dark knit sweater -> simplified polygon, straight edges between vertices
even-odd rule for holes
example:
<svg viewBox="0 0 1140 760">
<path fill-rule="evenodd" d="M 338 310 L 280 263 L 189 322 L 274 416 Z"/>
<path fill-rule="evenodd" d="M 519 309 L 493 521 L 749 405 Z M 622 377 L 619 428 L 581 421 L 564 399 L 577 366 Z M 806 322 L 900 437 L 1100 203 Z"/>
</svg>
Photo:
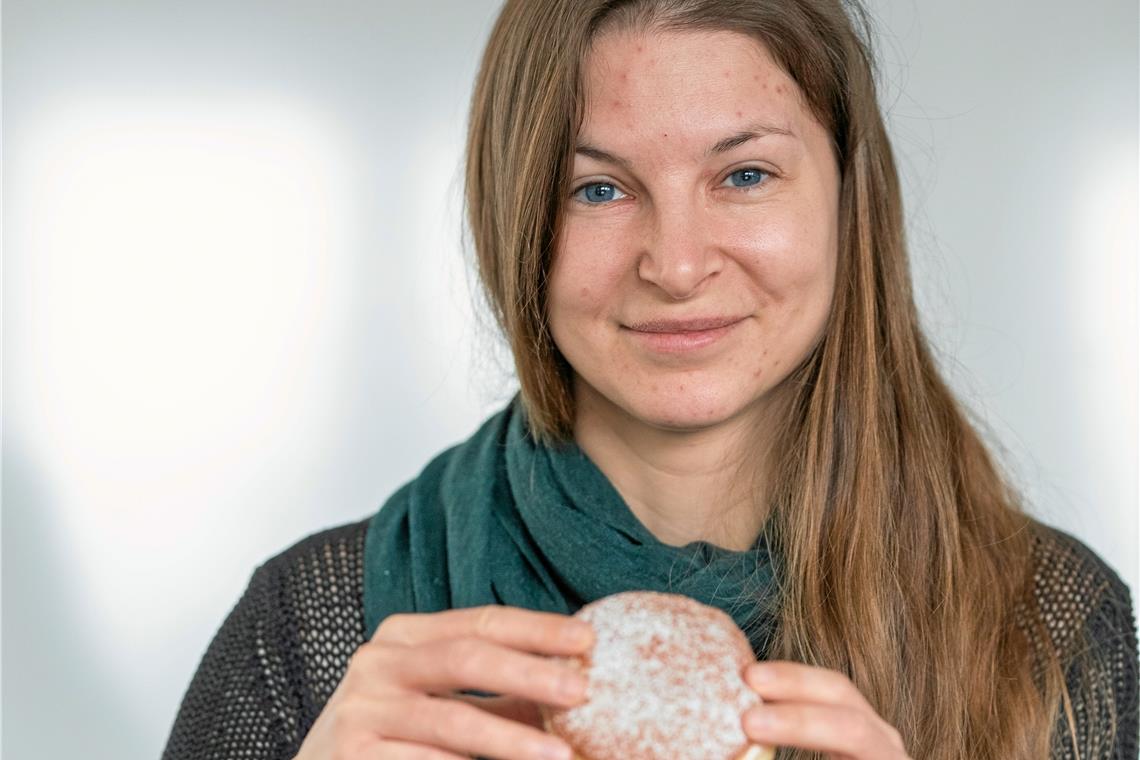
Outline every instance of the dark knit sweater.
<svg viewBox="0 0 1140 760">
<path fill-rule="evenodd" d="M 365 642 L 363 607 L 363 563 L 364 541 L 370 518 L 310 535 L 256 569 L 243 595 L 216 633 L 189 685 L 162 756 L 166 760 L 288 760 L 296 755 L 304 738 L 345 673 L 352 653 Z M 1051 633 L 1050 645 L 1063 653 L 1071 648 L 1075 633 L 1083 628 L 1098 651 L 1104 668 L 1095 672 L 1101 698 L 1089 705 L 1079 700 L 1075 672 L 1069 673 L 1078 745 L 1085 760 L 1136 760 L 1139 728 L 1137 628 L 1128 588 L 1115 572 L 1084 544 L 1062 531 L 1053 531 L 1051 540 L 1037 543 L 1037 594 Z M 1109 746 L 1102 737 L 1089 735 L 1090 714 L 1103 722 L 1114 704 L 1119 728 L 1114 742 Z M 1052 760 L 1073 758 L 1070 733 L 1062 712 L 1059 717 Z"/>
</svg>

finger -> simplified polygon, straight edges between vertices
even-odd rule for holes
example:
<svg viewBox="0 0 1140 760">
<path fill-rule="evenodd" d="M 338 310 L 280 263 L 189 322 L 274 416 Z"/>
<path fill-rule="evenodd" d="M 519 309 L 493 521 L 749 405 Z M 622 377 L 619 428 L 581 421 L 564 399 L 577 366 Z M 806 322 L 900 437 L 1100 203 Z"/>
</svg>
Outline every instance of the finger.
<svg viewBox="0 0 1140 760">
<path fill-rule="evenodd" d="M 786 661 L 767 661 L 751 664 L 744 669 L 744 680 L 765 701 L 809 702 L 840 706 L 856 707 L 875 712 L 858 688 L 843 674 L 834 670 Z"/>
<path fill-rule="evenodd" d="M 397 741 L 384 741 L 374 747 L 370 747 L 366 755 L 358 755 L 359 760 L 469 760 L 468 756 L 459 755 L 436 748 L 414 743 Z"/>
<path fill-rule="evenodd" d="M 381 717 L 378 728 L 382 737 L 423 744 L 468 756 L 489 757 L 498 760 L 532 760 L 537 757 L 552 760 L 571 760 L 571 747 L 561 739 L 531 727 L 483 711 L 463 701 L 430 697 L 400 700 L 398 708 L 376 711 Z"/>
<path fill-rule="evenodd" d="M 570 655 L 582 653 L 592 646 L 594 638 L 592 628 L 588 623 L 566 615 L 494 605 L 445 611 L 434 613 L 400 614 L 387 617 L 378 628 L 372 640 L 381 642 L 413 646 L 438 640 L 469 637 L 484 638 L 509 647 L 537 653 L 556 655 Z"/>
<path fill-rule="evenodd" d="M 758 743 L 808 749 L 863 760 L 895 758 L 902 760 L 907 756 L 896 731 L 877 716 L 855 708 L 830 705 L 797 703 L 781 704 L 767 703 L 751 709 L 744 714 L 742 722 L 746 735 Z"/>
<path fill-rule="evenodd" d="M 465 702 L 497 716 L 539 728 L 543 728 L 543 719 L 539 706 L 531 701 L 519 698 L 499 696 L 493 697 L 484 697 L 473 695 L 455 695 L 455 699 Z"/>
<path fill-rule="evenodd" d="M 522 652 L 474 637 L 428 643 L 412 650 L 401 647 L 377 647 L 374 651 L 375 662 L 369 665 L 372 671 L 383 673 L 405 689 L 441 695 L 460 690 L 476 690 L 502 696 L 522 698 L 551 705 L 568 706 L 579 704 L 586 698 L 587 681 L 585 676 L 568 665 L 554 660 Z M 409 651 L 415 651 L 415 656 L 409 656 Z"/>
</svg>

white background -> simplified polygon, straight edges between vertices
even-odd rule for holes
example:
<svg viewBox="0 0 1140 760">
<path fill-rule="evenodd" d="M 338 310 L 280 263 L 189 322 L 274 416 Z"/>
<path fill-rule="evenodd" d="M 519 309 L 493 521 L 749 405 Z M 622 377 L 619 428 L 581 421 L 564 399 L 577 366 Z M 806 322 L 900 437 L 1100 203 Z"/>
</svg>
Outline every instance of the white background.
<svg viewBox="0 0 1140 760">
<path fill-rule="evenodd" d="M 470 83 L 497 4 L 488 0 L 393 2 L 10 0 L 3 7 L 3 343 L 3 755 L 12 758 L 157 758 L 199 657 L 257 565 L 314 531 L 368 516 L 437 451 L 465 437 L 514 391 L 502 354 L 472 311 L 460 235 L 461 153 Z M 1088 542 L 1136 591 L 1140 577 L 1137 548 L 1137 7 L 1131 2 L 880 0 L 883 100 L 903 172 L 914 273 L 924 320 L 953 386 L 988 425 L 1037 516 Z"/>
</svg>

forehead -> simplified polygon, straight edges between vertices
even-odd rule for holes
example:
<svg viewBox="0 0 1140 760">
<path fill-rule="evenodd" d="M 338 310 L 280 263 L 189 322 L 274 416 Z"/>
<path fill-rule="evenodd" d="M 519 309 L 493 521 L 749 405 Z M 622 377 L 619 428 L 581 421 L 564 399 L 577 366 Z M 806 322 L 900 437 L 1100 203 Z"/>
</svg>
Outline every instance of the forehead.
<svg viewBox="0 0 1140 760">
<path fill-rule="evenodd" d="M 775 61 L 765 45 L 755 38 L 733 31 L 617 31 L 605 33 L 595 40 L 584 62 L 582 87 L 586 102 L 581 137 L 585 140 L 625 136 L 642 140 L 672 134 L 675 139 L 698 138 L 746 123 L 763 123 L 801 135 L 806 121 L 814 121 L 805 107 L 799 86 Z"/>
</svg>

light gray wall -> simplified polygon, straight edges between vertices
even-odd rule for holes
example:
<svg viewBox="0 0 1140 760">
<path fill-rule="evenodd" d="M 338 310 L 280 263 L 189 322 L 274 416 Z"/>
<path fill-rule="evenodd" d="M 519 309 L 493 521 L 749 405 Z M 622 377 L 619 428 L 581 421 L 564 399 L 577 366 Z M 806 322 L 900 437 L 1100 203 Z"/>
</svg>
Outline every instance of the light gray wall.
<svg viewBox="0 0 1140 760">
<path fill-rule="evenodd" d="M 3 6 L 4 298 L 3 543 L 3 754 L 9 758 L 157 757 L 197 660 L 257 565 L 309 533 L 369 515 L 437 451 L 465 436 L 514 389 L 501 355 L 475 325 L 459 245 L 459 166 L 467 96 L 497 1 L 393 2 L 10 0 Z M 884 100 L 904 176 L 914 271 L 924 318 L 955 387 L 992 429 L 1036 514 L 1086 540 L 1137 590 L 1137 10 L 1134 2 L 882 2 L 873 5 L 883 24 Z"/>
</svg>

